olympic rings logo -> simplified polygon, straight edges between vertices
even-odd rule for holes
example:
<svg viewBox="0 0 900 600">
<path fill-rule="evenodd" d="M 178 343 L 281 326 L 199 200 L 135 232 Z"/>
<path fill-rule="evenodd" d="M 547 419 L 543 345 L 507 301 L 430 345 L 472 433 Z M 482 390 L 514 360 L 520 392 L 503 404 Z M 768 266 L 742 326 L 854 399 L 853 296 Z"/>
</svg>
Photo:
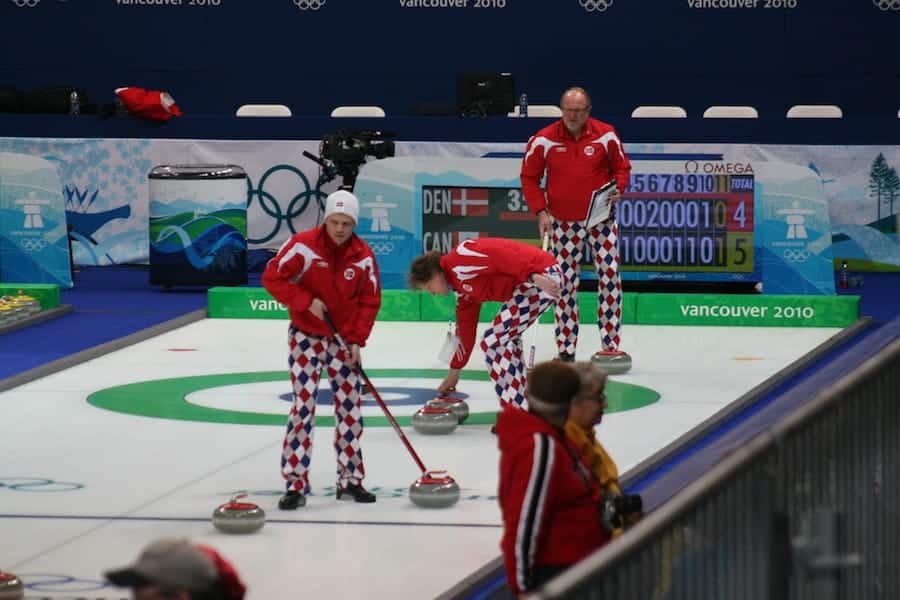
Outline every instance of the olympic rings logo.
<svg viewBox="0 0 900 600">
<path fill-rule="evenodd" d="M 783 251 L 783 255 L 784 259 L 790 262 L 798 263 L 802 263 L 807 261 L 810 257 L 809 251 L 805 250 L 797 250 L 787 249 Z"/>
<path fill-rule="evenodd" d="M 315 200 L 318 210 L 324 210 L 324 202 L 325 194 L 318 190 L 314 190 L 305 174 L 294 166 L 288 165 L 278 165 L 265 172 L 260 179 L 258 185 L 255 190 L 249 176 L 247 180 L 247 206 L 249 210 L 253 204 L 254 198 L 258 198 L 259 208 L 274 220 L 272 229 L 266 234 L 259 238 L 247 238 L 248 242 L 258 244 L 267 242 L 275 238 L 281 230 L 282 223 L 285 223 L 292 234 L 298 231 L 294 226 L 293 220 L 303 215 L 309 206 L 311 200 Z M 303 190 L 291 198 L 284 213 L 276 198 L 264 189 L 267 181 L 274 173 L 285 171 L 298 176 L 303 185 Z"/>
<path fill-rule="evenodd" d="M 893 10 L 896 11 L 900 10 L 900 0 L 873 0 L 874 5 L 878 8 L 883 11 Z"/>
<path fill-rule="evenodd" d="M 579 0 L 579 5 L 587 11 L 590 12 L 603 12 L 612 6 L 614 0 Z"/>
<path fill-rule="evenodd" d="M 30 7 L 32 8 L 37 6 L 41 0 L 12 0 L 19 8 Z"/>
<path fill-rule="evenodd" d="M 375 242 L 371 243 L 368 243 L 374 255 L 379 256 L 385 255 L 389 254 L 394 251 L 394 244 L 391 242 Z"/>
<path fill-rule="evenodd" d="M 109 588 L 109 584 L 103 581 L 88 579 L 82 579 L 66 575 L 42 573 L 21 573 L 17 575 L 25 584 L 25 586 L 29 591 L 38 592 L 86 592 L 97 591 Z"/>
<path fill-rule="evenodd" d="M 299 9 L 304 10 L 318 10 L 324 6 L 327 0 L 293 0 L 293 2 Z"/>
<path fill-rule="evenodd" d="M 18 243 L 25 251 L 30 252 L 38 252 L 44 249 L 48 244 L 44 239 L 40 238 L 24 238 Z"/>
<path fill-rule="evenodd" d="M 75 491 L 84 488 L 84 485 L 79 483 L 58 481 L 45 478 L 17 477 L 0 477 L 0 492 L 7 490 L 21 492 L 42 493 Z"/>
</svg>

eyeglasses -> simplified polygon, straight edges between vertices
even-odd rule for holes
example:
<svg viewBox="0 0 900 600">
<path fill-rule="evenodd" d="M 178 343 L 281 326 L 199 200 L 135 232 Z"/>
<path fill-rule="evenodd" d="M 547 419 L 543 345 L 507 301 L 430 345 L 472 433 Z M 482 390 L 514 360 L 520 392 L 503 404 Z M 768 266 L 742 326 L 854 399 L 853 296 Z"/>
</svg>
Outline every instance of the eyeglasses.
<svg viewBox="0 0 900 600">
<path fill-rule="evenodd" d="M 575 114 L 576 115 L 583 114 L 589 112 L 590 106 L 585 108 L 563 108 L 561 109 L 563 113 Z"/>
<path fill-rule="evenodd" d="M 607 403 L 608 398 L 604 392 L 599 392 L 595 394 L 585 394 L 581 397 L 585 398 L 589 398 L 594 400 L 601 404 Z"/>
</svg>

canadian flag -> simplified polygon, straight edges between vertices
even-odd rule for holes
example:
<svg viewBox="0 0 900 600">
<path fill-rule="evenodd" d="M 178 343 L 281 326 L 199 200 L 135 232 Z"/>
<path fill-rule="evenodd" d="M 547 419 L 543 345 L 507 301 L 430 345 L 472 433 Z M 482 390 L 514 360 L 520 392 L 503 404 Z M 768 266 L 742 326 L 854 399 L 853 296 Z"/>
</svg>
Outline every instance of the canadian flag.
<svg viewBox="0 0 900 600">
<path fill-rule="evenodd" d="M 451 236 L 452 238 L 452 245 L 454 248 L 464 241 L 470 239 L 477 239 L 481 236 L 481 232 L 463 231 L 454 231 Z"/>
<path fill-rule="evenodd" d="M 458 216 L 489 216 L 488 197 L 488 189 L 484 188 L 459 188 L 451 190 L 451 215 Z"/>
</svg>

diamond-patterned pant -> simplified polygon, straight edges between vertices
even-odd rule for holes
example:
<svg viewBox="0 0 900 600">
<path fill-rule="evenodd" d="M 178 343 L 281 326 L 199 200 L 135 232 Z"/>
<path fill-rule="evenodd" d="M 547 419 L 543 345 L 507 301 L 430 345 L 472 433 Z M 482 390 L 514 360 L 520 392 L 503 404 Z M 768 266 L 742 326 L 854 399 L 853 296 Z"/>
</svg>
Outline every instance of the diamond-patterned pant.
<svg viewBox="0 0 900 600">
<path fill-rule="evenodd" d="M 523 347 L 522 336 L 529 326 L 537 320 L 539 316 L 554 304 L 555 300 L 532 284 L 524 283 L 516 288 L 512 297 L 503 304 L 489 327 L 484 333 L 480 346 L 485 355 L 489 375 L 493 382 L 501 407 L 511 403 L 522 409 L 525 400 L 525 369 L 527 365 L 523 357 Z M 551 266 L 543 273 L 556 279 L 562 290 L 569 285 L 559 266 Z"/>
<path fill-rule="evenodd" d="M 598 278 L 598 298 L 597 321 L 601 336 L 602 350 L 617 351 L 620 343 L 621 307 L 622 292 L 619 271 L 619 258 L 617 245 L 618 229 L 616 222 L 587 230 L 581 223 L 552 220 L 552 250 L 571 285 L 563 292 L 555 308 L 556 332 L 557 347 L 559 352 L 575 354 L 579 329 L 579 316 L 577 304 L 577 293 L 580 282 L 580 267 L 585 251 L 585 244 L 589 242 Z"/>
<path fill-rule="evenodd" d="M 289 357 L 290 377 L 293 389 L 293 401 L 283 445 L 281 468 L 287 489 L 309 494 L 310 490 L 308 472 L 311 460 L 315 411 L 321 368 L 325 369 L 333 393 L 336 423 L 334 445 L 337 456 L 337 482 L 339 486 L 361 483 L 365 473 L 360 443 L 363 430 L 360 391 L 360 379 L 357 371 L 348 364 L 349 355 L 333 338 L 308 335 L 291 325 L 289 329 Z"/>
</svg>

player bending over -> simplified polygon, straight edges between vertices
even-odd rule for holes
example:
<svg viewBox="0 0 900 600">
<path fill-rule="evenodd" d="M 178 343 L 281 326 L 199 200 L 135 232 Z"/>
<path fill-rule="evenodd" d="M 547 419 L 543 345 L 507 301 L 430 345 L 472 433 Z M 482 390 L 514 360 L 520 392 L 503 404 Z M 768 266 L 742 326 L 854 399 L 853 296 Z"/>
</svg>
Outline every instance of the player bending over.
<svg viewBox="0 0 900 600">
<path fill-rule="evenodd" d="M 488 371 L 501 405 L 511 404 L 521 408 L 525 400 L 525 362 L 523 358 L 522 334 L 546 310 L 555 304 L 563 287 L 570 284 L 552 255 L 530 245 L 505 239 L 487 238 L 465 240 L 445 256 L 436 251 L 426 253 L 413 260 L 408 277 L 411 288 L 426 290 L 434 295 L 447 294 L 452 290 L 457 295 L 456 318 L 456 334 L 459 340 L 448 374 L 437 389 L 443 394 L 452 391 L 458 383 L 460 371 L 468 362 L 473 348 L 481 305 L 487 301 L 499 301 L 504 303 L 482 336 L 481 347 L 485 355 Z"/>
</svg>

